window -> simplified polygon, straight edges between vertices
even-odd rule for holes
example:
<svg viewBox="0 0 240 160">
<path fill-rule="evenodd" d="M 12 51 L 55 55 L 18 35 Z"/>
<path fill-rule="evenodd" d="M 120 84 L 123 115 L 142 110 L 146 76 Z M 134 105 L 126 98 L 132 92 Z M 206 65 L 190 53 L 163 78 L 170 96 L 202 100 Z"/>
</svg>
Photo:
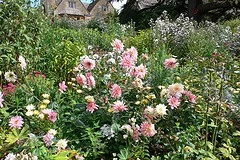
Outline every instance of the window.
<svg viewBox="0 0 240 160">
<path fill-rule="evenodd" d="M 108 6 L 106 5 L 102 5 L 102 11 L 108 11 Z"/>
<path fill-rule="evenodd" d="M 68 3 L 69 8 L 76 8 L 76 2 L 70 1 Z"/>
</svg>

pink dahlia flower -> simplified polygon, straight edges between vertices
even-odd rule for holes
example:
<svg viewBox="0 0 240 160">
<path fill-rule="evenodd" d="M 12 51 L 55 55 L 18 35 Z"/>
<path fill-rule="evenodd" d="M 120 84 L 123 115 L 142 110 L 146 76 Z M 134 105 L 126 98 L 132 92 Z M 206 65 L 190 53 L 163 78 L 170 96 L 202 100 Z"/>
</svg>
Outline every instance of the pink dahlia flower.
<svg viewBox="0 0 240 160">
<path fill-rule="evenodd" d="M 117 98 L 121 97 L 122 93 L 122 90 L 119 85 L 115 84 L 113 84 L 112 87 L 111 93 L 111 97 L 116 98 Z"/>
<path fill-rule="evenodd" d="M 83 75 L 81 74 L 77 76 L 76 79 L 77 83 L 81 85 L 82 86 L 88 85 L 87 84 L 87 78 Z"/>
<path fill-rule="evenodd" d="M 88 103 L 87 108 L 86 110 L 92 113 L 96 110 L 98 109 L 98 107 L 95 102 L 95 101 Z"/>
<path fill-rule="evenodd" d="M 179 98 L 181 97 L 184 92 L 184 86 L 182 84 L 176 83 L 171 85 L 170 85 L 168 89 L 168 92 L 169 96 L 173 96 Z"/>
<path fill-rule="evenodd" d="M 135 47 L 130 47 L 132 48 L 129 48 L 125 51 L 124 52 L 122 55 L 122 57 L 128 56 L 135 62 L 136 62 L 138 57 L 138 53 Z"/>
<path fill-rule="evenodd" d="M 196 96 L 190 91 L 184 91 L 184 94 L 188 97 L 189 101 L 189 102 L 194 103 L 196 103 Z"/>
<path fill-rule="evenodd" d="M 128 55 L 124 56 L 123 55 L 121 62 L 121 66 L 122 64 L 123 68 L 129 68 L 129 69 L 133 67 L 134 67 L 135 63 L 134 59 Z"/>
<path fill-rule="evenodd" d="M 178 66 L 177 59 L 173 58 L 168 58 L 170 59 L 166 59 L 164 63 L 165 68 L 167 69 L 171 69 L 171 70 L 176 68 Z"/>
<path fill-rule="evenodd" d="M 115 113 L 116 111 L 117 113 L 120 112 L 127 110 L 128 110 L 127 106 L 121 101 L 117 100 L 119 101 L 114 102 L 112 106 Z"/>
<path fill-rule="evenodd" d="M 95 66 L 95 61 L 91 59 L 88 57 L 86 57 L 83 61 L 83 65 L 85 69 L 90 70 L 92 70 Z"/>
<path fill-rule="evenodd" d="M 90 72 L 86 74 L 87 81 L 87 85 L 91 88 L 95 87 L 96 83 L 94 77 L 93 77 L 91 72 Z"/>
<path fill-rule="evenodd" d="M 124 47 L 124 46 L 121 40 L 117 39 L 113 40 L 113 42 L 111 44 L 114 50 L 118 51 L 120 51 L 118 52 L 123 51 Z"/>
<path fill-rule="evenodd" d="M 41 111 L 42 113 L 48 115 L 48 119 L 52 122 L 55 122 L 57 119 L 57 113 L 51 109 L 45 109 Z"/>
<path fill-rule="evenodd" d="M 21 116 L 15 116 L 11 118 L 9 122 L 9 126 L 12 128 L 16 128 L 21 129 L 23 124 L 24 124 L 23 119 Z"/>
<path fill-rule="evenodd" d="M 170 97 L 168 100 L 168 102 L 171 107 L 171 109 L 177 108 L 180 104 L 180 100 L 178 98 L 174 97 Z"/>
<path fill-rule="evenodd" d="M 149 122 L 146 122 L 146 121 L 142 123 L 140 127 L 141 134 L 145 136 L 150 137 L 154 136 L 157 132 L 155 129 L 155 128 L 154 124 L 153 124 Z"/>
<path fill-rule="evenodd" d="M 47 134 L 43 136 L 43 140 L 46 145 L 46 146 L 50 146 L 54 143 L 53 142 L 54 135 L 50 133 L 47 133 Z"/>
<path fill-rule="evenodd" d="M 137 78 L 143 79 L 145 76 L 147 72 L 147 68 L 142 64 L 140 65 L 139 66 L 135 68 L 135 74 Z"/>
<path fill-rule="evenodd" d="M 67 87 L 65 83 L 65 81 L 64 81 L 60 83 L 59 84 L 59 88 L 60 92 L 64 93 L 66 91 Z"/>
</svg>

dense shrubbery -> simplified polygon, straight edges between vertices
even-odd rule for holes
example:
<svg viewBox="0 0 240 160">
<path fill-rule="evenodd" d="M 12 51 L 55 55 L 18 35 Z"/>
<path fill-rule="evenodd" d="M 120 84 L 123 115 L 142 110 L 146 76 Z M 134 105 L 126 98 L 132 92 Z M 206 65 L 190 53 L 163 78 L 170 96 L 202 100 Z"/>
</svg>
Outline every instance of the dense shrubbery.
<svg viewBox="0 0 240 160">
<path fill-rule="evenodd" d="M 50 159 L 119 159 L 123 160 L 132 159 L 149 159 L 153 160 L 166 159 L 240 159 L 239 139 L 240 133 L 239 121 L 240 115 L 240 86 L 239 33 L 238 20 L 226 22 L 225 26 L 207 22 L 198 26 L 187 18 L 182 16 L 175 21 L 168 19 L 166 13 L 155 22 L 151 22 L 152 28 L 136 32 L 132 26 L 124 26 L 110 20 L 109 23 L 100 22 L 89 25 L 90 27 L 59 23 L 53 24 L 42 16 L 38 10 L 32 8 L 22 1 L 8 0 L 0 3 L 0 22 L 1 27 L 0 46 L 0 85 L 0 158 L 7 159 Z"/>
</svg>

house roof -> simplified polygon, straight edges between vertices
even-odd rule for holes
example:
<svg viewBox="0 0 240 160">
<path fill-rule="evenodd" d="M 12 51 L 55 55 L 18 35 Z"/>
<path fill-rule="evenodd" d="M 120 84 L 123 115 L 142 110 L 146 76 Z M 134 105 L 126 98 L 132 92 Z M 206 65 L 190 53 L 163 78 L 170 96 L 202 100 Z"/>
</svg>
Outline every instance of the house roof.
<svg viewBox="0 0 240 160">
<path fill-rule="evenodd" d="M 90 13 L 92 10 L 97 4 L 100 0 L 94 0 L 93 2 L 88 5 L 87 9 Z M 112 5 L 111 1 L 110 0 L 106 0 L 106 2 L 111 4 Z M 114 8 L 113 5 L 112 7 Z"/>
</svg>

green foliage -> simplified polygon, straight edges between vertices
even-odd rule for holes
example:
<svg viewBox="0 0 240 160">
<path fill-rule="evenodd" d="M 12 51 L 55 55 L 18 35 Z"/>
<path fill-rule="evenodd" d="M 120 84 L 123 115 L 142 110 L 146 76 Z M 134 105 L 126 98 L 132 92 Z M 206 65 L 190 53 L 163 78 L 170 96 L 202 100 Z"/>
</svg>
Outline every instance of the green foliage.
<svg viewBox="0 0 240 160">
<path fill-rule="evenodd" d="M 237 32 L 237 27 L 239 27 L 240 25 L 240 20 L 239 19 L 235 19 L 233 20 L 229 20 L 224 22 L 223 25 L 224 26 L 226 27 L 229 26 L 234 34 L 235 33 Z"/>
<path fill-rule="evenodd" d="M 18 66 L 16 68 L 18 56 L 21 55 L 25 57 L 31 59 L 35 59 L 33 58 L 37 52 L 36 48 L 38 47 L 39 37 L 45 25 L 43 16 L 39 10 L 30 6 L 30 1 L 26 2 L 25 0 L 15 1 L 17 0 L 7 0 L 0 3 L 0 61 L 1 71 L 15 70 L 17 73 L 19 70 Z"/>
<path fill-rule="evenodd" d="M 19 154 L 18 160 L 27 154 L 37 155 L 39 159 L 81 159 L 83 154 L 86 159 L 108 159 L 117 158 L 122 160 L 143 159 L 157 160 L 162 159 L 239 159 L 239 131 L 240 105 L 239 85 L 239 59 L 237 55 L 239 34 L 237 30 L 238 20 L 226 22 L 223 26 L 205 24 L 201 26 L 196 26 L 184 17 L 176 22 L 165 20 L 162 27 L 135 32 L 133 25 L 127 26 L 120 25 L 115 18 L 109 18 L 107 23 L 103 22 L 92 21 L 87 25 L 69 24 L 65 21 L 50 24 L 48 19 L 44 18 L 39 9 L 31 8 L 29 3 L 23 1 L 7 0 L 0 3 L 0 52 L 1 82 L 0 94 L 4 93 L 0 102 L 3 106 L 0 110 L 0 158 L 5 158 L 8 153 Z M 111 42 L 117 38 L 124 41 L 124 50 L 133 46 L 137 48 L 138 56 L 135 67 L 142 65 L 147 67 L 147 75 L 137 80 L 135 70 L 125 69 L 121 66 L 122 52 L 114 51 Z M 170 84 L 184 84 L 184 91 L 191 91 L 196 97 L 196 103 L 190 101 L 184 92 L 178 97 L 181 101 L 180 105 L 175 108 L 170 107 L 168 101 L 171 95 L 169 90 Z M 86 75 L 90 72 L 97 82 L 95 87 L 81 85 L 78 75 Z M 17 115 L 25 119 L 22 129 L 10 128 L 9 123 L 10 119 Z M 155 127 L 156 133 L 152 136 L 147 136 L 141 131 L 143 122 L 148 122 Z M 179 64 L 177 68 L 170 70 L 164 66 L 165 59 L 175 57 Z M 84 68 L 82 59 L 85 55 L 94 60 L 96 65 L 93 70 Z M 7 71 L 13 71 L 18 79 L 10 84 L 4 76 Z M 122 90 L 121 97 L 112 96 L 112 84 L 118 84 Z M 48 146 L 44 137 L 51 129 L 58 131 Z M 91 101 L 88 96 L 92 96 L 98 108 L 92 113 L 85 109 Z M 128 110 L 118 111 L 112 106 L 116 101 L 123 101 Z M 160 115 L 155 108 L 158 104 L 165 104 L 167 108 L 166 115 Z M 26 69 L 21 69 L 18 58 L 21 54 L 27 61 Z M 44 113 L 44 109 L 57 113 L 56 122 L 51 121 L 51 116 Z M 59 91 L 59 84 L 62 80 L 66 82 L 67 92 Z M 59 139 L 66 139 L 67 147 L 57 145 Z M 33 105 L 34 109 L 29 112 L 27 105 Z M 168 31 L 168 26 L 171 31 L 167 35 L 161 36 Z M 223 27 L 229 25 L 234 33 L 228 28 Z M 108 61 L 114 59 L 115 63 Z"/>
</svg>

